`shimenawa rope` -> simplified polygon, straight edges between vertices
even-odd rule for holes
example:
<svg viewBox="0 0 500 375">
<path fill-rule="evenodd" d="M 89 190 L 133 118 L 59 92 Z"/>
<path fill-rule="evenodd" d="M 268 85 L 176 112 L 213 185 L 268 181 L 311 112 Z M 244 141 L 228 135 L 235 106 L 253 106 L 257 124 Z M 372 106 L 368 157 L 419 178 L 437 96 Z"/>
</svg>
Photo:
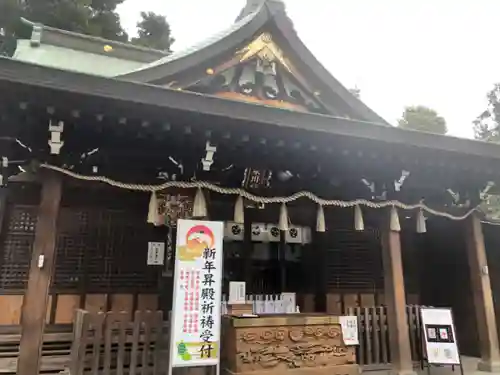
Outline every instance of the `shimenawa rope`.
<svg viewBox="0 0 500 375">
<path fill-rule="evenodd" d="M 474 207 L 462 215 L 453 215 L 449 213 L 435 210 L 421 202 L 416 204 L 406 204 L 396 200 L 377 202 L 361 199 L 349 201 L 323 199 L 308 191 L 301 191 L 289 196 L 283 197 L 263 197 L 252 194 L 241 188 L 229 188 L 221 187 L 205 181 L 184 182 L 180 181 L 169 181 L 158 185 L 146 184 L 137 184 L 125 183 L 102 176 L 91 176 L 79 174 L 64 168 L 48 164 L 41 164 L 40 167 L 58 172 L 78 180 L 100 182 L 105 183 L 111 186 L 123 189 L 146 192 L 155 192 L 171 188 L 181 188 L 190 189 L 199 188 L 208 190 L 219 194 L 228 195 L 237 195 L 256 203 L 269 204 L 278 204 L 289 203 L 302 198 L 306 198 L 322 206 L 332 206 L 346 208 L 359 206 L 363 206 L 377 209 L 390 207 L 394 207 L 405 210 L 421 210 L 433 215 L 447 218 L 451 220 L 464 220 L 478 210 L 478 207 Z"/>
</svg>

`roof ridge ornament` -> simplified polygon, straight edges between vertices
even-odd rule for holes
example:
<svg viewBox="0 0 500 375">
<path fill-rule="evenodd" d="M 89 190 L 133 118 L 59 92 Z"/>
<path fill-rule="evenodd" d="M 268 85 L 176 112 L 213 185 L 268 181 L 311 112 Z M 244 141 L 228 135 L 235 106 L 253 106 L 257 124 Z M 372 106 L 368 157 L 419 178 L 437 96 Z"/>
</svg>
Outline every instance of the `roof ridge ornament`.
<svg viewBox="0 0 500 375">
<path fill-rule="evenodd" d="M 23 17 L 20 17 L 20 19 L 21 23 L 27 26 L 32 28 L 32 32 L 30 40 L 30 43 L 32 47 L 39 47 L 41 43 L 42 34 L 44 26 L 42 23 L 36 22 L 31 21 Z"/>
<path fill-rule="evenodd" d="M 247 0 L 245 5 L 238 16 L 235 22 L 239 21 L 243 18 L 253 13 L 257 12 L 264 7 L 268 7 L 267 8 L 271 14 L 278 10 L 285 10 L 285 2 L 282 0 Z"/>
<path fill-rule="evenodd" d="M 41 44 L 42 35 L 43 29 L 43 25 L 41 24 L 33 24 L 33 27 L 30 41 L 30 45 L 33 47 L 39 47 Z"/>
</svg>

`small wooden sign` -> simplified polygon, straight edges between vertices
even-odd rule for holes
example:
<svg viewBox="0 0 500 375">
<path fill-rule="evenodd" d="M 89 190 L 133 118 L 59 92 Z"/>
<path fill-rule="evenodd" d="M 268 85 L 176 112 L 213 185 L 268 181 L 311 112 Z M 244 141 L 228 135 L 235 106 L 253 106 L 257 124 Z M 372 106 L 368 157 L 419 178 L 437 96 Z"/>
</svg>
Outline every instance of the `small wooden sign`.
<svg viewBox="0 0 500 375">
<path fill-rule="evenodd" d="M 229 304 L 245 304 L 246 302 L 246 283 L 244 282 L 232 281 L 229 284 Z"/>
<path fill-rule="evenodd" d="M 163 242 L 150 242 L 149 241 L 148 246 L 147 265 L 163 265 L 165 261 L 165 243 Z"/>
</svg>

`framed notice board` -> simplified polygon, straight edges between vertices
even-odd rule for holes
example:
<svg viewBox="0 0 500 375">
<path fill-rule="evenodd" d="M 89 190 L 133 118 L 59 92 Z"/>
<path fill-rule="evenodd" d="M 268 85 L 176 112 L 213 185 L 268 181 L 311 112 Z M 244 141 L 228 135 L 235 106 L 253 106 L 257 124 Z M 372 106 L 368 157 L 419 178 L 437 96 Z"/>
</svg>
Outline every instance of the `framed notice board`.
<svg viewBox="0 0 500 375">
<path fill-rule="evenodd" d="M 461 362 L 455 328 L 451 308 L 430 308 L 426 307 L 420 309 L 423 334 L 423 344 L 425 349 L 428 365 L 459 365 L 461 368 Z"/>
</svg>

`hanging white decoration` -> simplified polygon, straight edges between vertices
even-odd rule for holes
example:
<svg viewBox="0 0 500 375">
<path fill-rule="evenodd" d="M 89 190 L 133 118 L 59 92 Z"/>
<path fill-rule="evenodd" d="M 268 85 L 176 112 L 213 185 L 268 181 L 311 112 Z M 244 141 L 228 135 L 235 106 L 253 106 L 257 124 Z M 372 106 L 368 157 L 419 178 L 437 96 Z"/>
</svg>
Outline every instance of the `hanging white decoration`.
<svg viewBox="0 0 500 375">
<path fill-rule="evenodd" d="M 198 188 L 195 197 L 193 205 L 193 212 L 192 216 L 195 218 L 205 218 L 208 216 L 208 212 L 207 208 L 206 201 L 204 194 L 201 188 Z"/>
<path fill-rule="evenodd" d="M 285 203 L 282 203 L 280 210 L 279 223 L 279 229 L 282 231 L 288 231 L 289 227 L 289 220 L 288 215 L 287 208 Z"/>
<path fill-rule="evenodd" d="M 323 206 L 319 205 L 318 206 L 317 216 L 316 227 L 316 231 L 322 233 L 322 232 L 326 232 L 326 227 L 325 216 Z"/>
<path fill-rule="evenodd" d="M 393 206 L 390 211 L 390 229 L 391 231 L 400 232 L 401 230 L 400 222 L 399 220 L 399 216 L 396 207 Z"/>
<path fill-rule="evenodd" d="M 422 209 L 419 209 L 417 213 L 416 224 L 416 229 L 417 233 L 426 233 L 426 220 Z"/>
<path fill-rule="evenodd" d="M 365 229 L 364 224 L 363 214 L 361 208 L 359 204 L 354 206 L 354 219 L 355 223 L 354 225 L 356 230 L 358 231 L 362 231 Z"/>
<path fill-rule="evenodd" d="M 234 211 L 234 222 L 238 224 L 244 224 L 244 202 L 243 197 L 239 196 L 236 201 Z"/>
<path fill-rule="evenodd" d="M 160 219 L 158 202 L 157 195 L 155 191 L 151 193 L 149 205 L 148 212 L 147 222 L 156 226 L 160 225 Z"/>
</svg>

